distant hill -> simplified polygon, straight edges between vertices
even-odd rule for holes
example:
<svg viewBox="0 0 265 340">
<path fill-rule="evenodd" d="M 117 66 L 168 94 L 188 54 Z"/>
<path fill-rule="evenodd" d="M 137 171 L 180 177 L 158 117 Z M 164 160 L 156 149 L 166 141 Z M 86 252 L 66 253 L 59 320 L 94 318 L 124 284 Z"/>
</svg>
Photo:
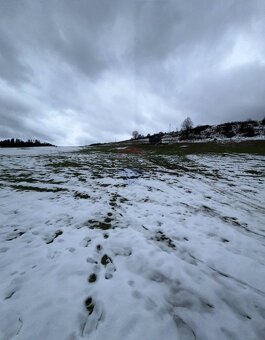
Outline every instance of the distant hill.
<svg viewBox="0 0 265 340">
<path fill-rule="evenodd" d="M 132 140 L 136 143 L 146 143 L 157 144 L 161 143 L 165 144 L 176 143 L 180 141 L 197 141 L 226 140 L 265 139 L 265 118 L 260 121 L 253 120 L 230 122 L 225 123 L 217 125 L 199 125 L 193 128 L 189 129 L 183 129 L 179 131 L 167 132 L 161 132 L 151 135 L 143 136 L 141 135 L 137 138 Z"/>
<path fill-rule="evenodd" d="M 55 146 L 51 144 L 45 142 L 41 142 L 37 139 L 33 140 L 28 139 L 30 140 L 24 141 L 19 139 L 15 139 L 14 138 L 10 139 L 2 140 L 0 142 L 0 147 L 32 147 Z"/>
<path fill-rule="evenodd" d="M 250 138 L 256 137 L 265 138 L 265 118 L 261 121 L 251 120 L 243 121 L 229 122 L 217 125 L 211 125 L 213 126 L 208 125 L 198 126 L 192 129 L 180 131 L 179 136 L 180 139 L 213 139 Z"/>
</svg>

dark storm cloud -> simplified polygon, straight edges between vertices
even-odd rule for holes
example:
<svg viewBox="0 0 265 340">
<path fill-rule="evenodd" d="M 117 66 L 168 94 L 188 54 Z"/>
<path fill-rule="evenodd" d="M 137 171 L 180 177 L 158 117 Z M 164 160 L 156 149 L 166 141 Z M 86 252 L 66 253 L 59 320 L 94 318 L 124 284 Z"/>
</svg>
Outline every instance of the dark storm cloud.
<svg viewBox="0 0 265 340">
<path fill-rule="evenodd" d="M 213 75 L 209 74 L 196 82 L 201 84 L 193 89 L 187 89 L 190 93 L 193 99 L 192 107 L 188 102 L 183 104 L 184 108 L 186 105 L 186 111 L 192 111 L 194 107 L 200 110 L 198 113 L 204 123 L 207 123 L 208 117 L 211 117 L 217 121 L 221 118 L 222 121 L 243 120 L 254 117 L 262 119 L 265 114 L 264 98 L 265 90 L 264 66 L 257 63 L 254 63 L 236 67 L 231 70 L 223 71 Z"/>
<path fill-rule="evenodd" d="M 2 30 L 0 37 L 0 74 L 1 78 L 8 80 L 6 81 L 15 82 L 25 81 L 29 78 L 30 71 L 22 62 L 19 57 L 19 51 L 13 43 L 9 39 L 8 35 Z"/>
<path fill-rule="evenodd" d="M 178 1 L 170 0 L 164 1 L 157 1 L 140 1 L 136 2 L 136 13 L 135 17 L 136 29 L 136 52 L 140 61 L 145 60 L 162 60 L 175 51 L 183 55 L 180 56 L 185 58 L 185 54 L 198 49 L 210 49 L 222 47 L 220 43 L 229 40 L 233 44 L 234 35 L 239 31 L 243 33 L 251 28 L 251 25 L 256 23 L 256 19 L 264 20 L 264 16 L 261 11 L 265 9 L 261 1 L 211 1 L 207 0 L 197 1 Z"/>
<path fill-rule="evenodd" d="M 265 4 L 263 0 L 242 1 L 228 0 L 220 1 L 130 0 L 28 1 L 0 1 L 0 137 L 36 137 L 62 144 L 74 144 L 128 138 L 131 131 L 136 129 L 144 133 L 166 130 L 170 122 L 173 127 L 180 126 L 182 120 L 188 115 L 198 124 L 250 118 L 263 118 L 265 111 L 265 41 Z"/>
<path fill-rule="evenodd" d="M 179 2 L 169 1 L 163 2 L 157 0 L 154 4 L 149 1 L 139 2 L 136 35 L 136 54 L 137 68 L 141 70 L 145 80 L 153 90 L 168 100 L 176 109 L 193 117 L 197 123 L 204 122 L 214 122 L 237 119 L 245 119 L 251 117 L 259 119 L 263 117 L 265 112 L 264 96 L 265 92 L 265 44 L 263 39 L 265 32 L 265 3 L 261 1 L 225 1 L 219 2 L 215 1 Z M 248 59 L 243 55 L 237 55 L 239 65 L 233 65 L 227 68 L 223 67 L 224 60 L 228 60 L 236 47 L 238 41 L 243 35 L 248 46 L 239 52 L 252 56 Z M 256 56 L 248 50 L 257 49 L 261 55 Z"/>
</svg>

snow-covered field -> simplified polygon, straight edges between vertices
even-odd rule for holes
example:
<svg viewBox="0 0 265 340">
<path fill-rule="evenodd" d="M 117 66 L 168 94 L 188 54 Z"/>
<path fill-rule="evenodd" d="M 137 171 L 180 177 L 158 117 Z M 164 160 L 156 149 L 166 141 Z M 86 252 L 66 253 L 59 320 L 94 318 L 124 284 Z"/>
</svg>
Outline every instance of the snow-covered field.
<svg viewBox="0 0 265 340">
<path fill-rule="evenodd" d="M 35 340 L 39 339 L 72 340 L 87 338 L 93 340 L 166 340 L 265 339 L 265 165 L 265 156 L 245 155 L 195 155 L 184 158 L 169 156 L 149 157 L 136 155 L 72 152 L 78 149 L 41 148 L 37 149 L 0 149 L 0 339 Z"/>
</svg>

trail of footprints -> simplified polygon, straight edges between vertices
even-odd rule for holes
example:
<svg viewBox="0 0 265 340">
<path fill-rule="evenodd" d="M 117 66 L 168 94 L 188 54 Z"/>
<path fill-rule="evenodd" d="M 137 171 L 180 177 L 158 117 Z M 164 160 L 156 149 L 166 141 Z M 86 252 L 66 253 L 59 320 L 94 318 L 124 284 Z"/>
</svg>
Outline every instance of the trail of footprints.
<svg viewBox="0 0 265 340">
<path fill-rule="evenodd" d="M 93 264 L 92 270 L 87 279 L 89 285 L 95 285 L 102 275 L 102 271 L 105 280 L 110 280 L 115 272 L 116 268 L 111 257 L 106 253 L 104 253 L 102 245 L 98 244 L 96 247 L 94 257 L 87 257 L 87 263 Z M 85 308 L 88 313 L 87 319 L 83 321 L 81 327 L 81 333 L 83 337 L 89 334 L 94 330 L 97 329 L 98 325 L 104 318 L 104 311 L 102 303 L 98 300 L 91 296 L 89 296 L 85 299 L 84 304 Z M 90 241 L 88 238 L 84 240 L 85 248 Z M 103 234 L 103 238 L 108 238 L 108 234 Z"/>
</svg>

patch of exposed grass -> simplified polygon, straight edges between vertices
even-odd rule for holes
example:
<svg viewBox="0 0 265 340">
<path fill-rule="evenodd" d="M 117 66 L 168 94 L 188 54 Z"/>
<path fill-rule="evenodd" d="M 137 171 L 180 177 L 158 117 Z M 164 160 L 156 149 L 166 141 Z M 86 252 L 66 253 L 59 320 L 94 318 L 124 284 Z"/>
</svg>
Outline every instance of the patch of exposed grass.
<svg viewBox="0 0 265 340">
<path fill-rule="evenodd" d="M 262 172 L 257 170 L 251 169 L 247 170 L 244 172 L 246 173 L 257 176 L 264 176 L 265 174 L 265 173 Z"/>
<path fill-rule="evenodd" d="M 2 171 L 1 176 L 0 174 L 0 179 L 3 180 L 16 183 L 17 182 L 27 182 L 32 183 L 36 182 L 36 179 L 34 179 L 30 176 L 32 176 L 31 172 L 30 174 L 18 174 L 17 171 L 11 172 L 11 170 L 5 170 L 7 171 Z"/>
<path fill-rule="evenodd" d="M 101 179 L 105 177 L 99 172 L 99 171 L 93 170 L 91 177 L 93 179 Z"/>
<path fill-rule="evenodd" d="M 25 177 L 14 177 L 11 179 L 12 178 L 8 179 L 12 182 L 21 182 L 32 183 L 36 183 L 40 181 L 38 180 L 33 178 Z"/>
<path fill-rule="evenodd" d="M 166 243 L 169 248 L 175 248 L 175 245 L 171 239 L 165 235 L 162 231 L 158 231 L 155 236 L 154 239 L 159 242 L 161 241 L 165 243 Z"/>
<path fill-rule="evenodd" d="M 88 224 L 90 229 L 95 229 L 108 230 L 112 228 L 112 224 L 111 226 L 112 219 L 108 217 L 106 217 L 104 221 L 90 220 L 88 220 Z"/>
<path fill-rule="evenodd" d="M 108 217 L 106 217 L 104 221 L 105 223 L 110 224 L 112 220 L 112 218 Z"/>
<path fill-rule="evenodd" d="M 5 174 L 5 175 L 0 177 L 1 180 L 4 180 L 13 183 L 38 183 L 53 184 L 57 184 L 59 185 L 65 183 L 62 181 L 56 181 L 52 179 L 46 180 L 42 178 L 35 178 L 29 177 L 30 175 L 17 176 L 13 174 Z M 40 173 L 39 176 L 41 177 Z"/>
<path fill-rule="evenodd" d="M 128 202 L 128 199 L 124 197 L 120 197 L 120 203 L 123 203 Z"/>
<path fill-rule="evenodd" d="M 84 148 L 82 152 L 92 152 L 101 156 L 106 155 L 107 159 L 111 159 L 114 167 L 110 168 L 110 164 L 101 165 L 100 172 L 93 171 L 94 178 L 103 178 L 102 170 L 105 170 L 104 176 L 109 176 L 111 172 L 117 179 L 128 179 L 126 175 L 120 175 L 119 171 L 125 169 L 132 169 L 140 172 L 140 177 L 148 177 L 153 173 L 158 171 L 167 173 L 176 176 L 182 175 L 187 173 L 205 176 L 218 179 L 222 178 L 220 173 L 212 171 L 204 167 L 200 167 L 186 156 L 193 154 L 217 154 L 225 157 L 230 154 L 265 154 L 265 141 L 255 141 L 244 141 L 240 142 L 228 141 L 222 143 L 210 141 L 201 143 L 187 142 L 187 141 L 169 145 L 150 145 L 146 144 L 140 145 L 136 147 L 144 152 L 137 154 L 124 154 L 120 155 L 121 149 L 118 147 L 128 147 L 131 143 L 115 143 Z M 117 200 L 113 196 L 109 203 L 113 209 L 117 206 Z M 252 175 L 263 176 L 263 174 L 251 172 Z M 120 187 L 121 183 L 116 186 Z M 167 156 L 174 156 L 172 158 Z M 132 141 L 131 145 L 134 145 Z"/>
<path fill-rule="evenodd" d="M 18 191 L 28 191 L 45 192 L 53 192 L 53 193 L 57 192 L 68 191 L 67 189 L 63 188 L 46 188 L 33 186 L 15 185 L 11 185 L 12 188 Z"/>
<path fill-rule="evenodd" d="M 236 153 L 241 153 L 258 154 L 265 155 L 265 140 L 251 140 L 238 142 L 233 141 L 217 142 L 212 141 L 206 142 L 193 142 L 185 141 L 174 144 L 167 145 L 165 144 L 152 145 L 148 144 L 137 145 L 137 148 L 148 153 L 164 155 L 179 155 L 200 154 L 215 153 L 213 154 Z M 117 148 L 120 147 L 136 146 L 133 142 L 128 142 L 126 143 L 115 143 L 84 148 L 82 152 L 86 153 L 95 152 L 114 153 L 118 153 L 121 151 Z"/>
<path fill-rule="evenodd" d="M 265 141 L 259 140 L 256 141 L 247 141 L 235 142 L 231 141 L 222 143 L 218 142 L 212 142 L 212 141 L 200 143 L 188 142 L 181 142 L 177 144 L 167 145 L 139 145 L 139 149 L 140 148 L 145 151 L 151 152 L 155 154 L 170 155 L 176 154 L 185 156 L 191 154 L 207 154 L 212 153 L 216 154 L 235 153 L 241 153 L 260 154 L 265 155 Z"/>
<path fill-rule="evenodd" d="M 64 160 L 64 161 L 56 163 L 55 162 L 49 163 L 46 165 L 54 168 L 66 168 L 81 167 L 82 165 L 83 164 L 79 164 L 79 163 L 67 160 Z"/>
<path fill-rule="evenodd" d="M 74 194 L 74 196 L 77 200 L 79 198 L 82 199 L 88 199 L 91 197 L 89 195 L 85 193 L 81 193 L 76 191 Z"/>
<path fill-rule="evenodd" d="M 109 205 L 113 208 L 117 207 L 117 198 L 120 197 L 116 192 L 115 195 L 114 193 L 110 199 Z"/>
<path fill-rule="evenodd" d="M 156 155 L 149 157 L 148 156 L 148 160 L 154 164 L 158 166 L 164 167 L 164 168 L 172 170 L 179 170 L 180 172 L 184 172 L 188 170 L 187 168 L 182 165 L 178 164 L 175 164 L 170 162 L 164 158 L 160 156 L 154 156 Z"/>
</svg>

